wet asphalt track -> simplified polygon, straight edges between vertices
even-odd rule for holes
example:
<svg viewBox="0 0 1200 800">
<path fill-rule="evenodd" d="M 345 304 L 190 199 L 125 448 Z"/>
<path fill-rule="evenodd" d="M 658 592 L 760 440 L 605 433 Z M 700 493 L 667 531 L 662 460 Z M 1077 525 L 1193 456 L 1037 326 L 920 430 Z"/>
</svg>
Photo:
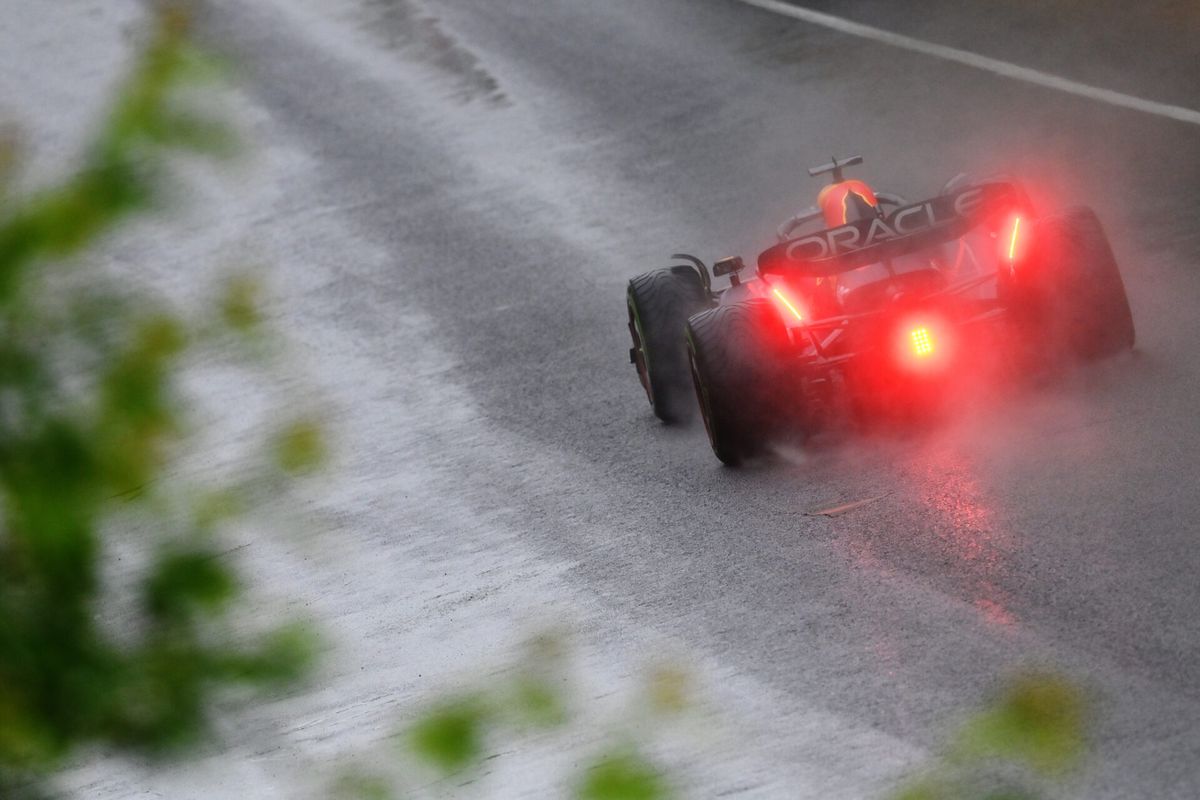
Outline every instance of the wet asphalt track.
<svg viewBox="0 0 1200 800">
<path fill-rule="evenodd" d="M 345 325 L 391 350 L 399 374 L 414 342 L 355 318 L 356 292 L 429 312 L 438 323 L 428 335 L 458 359 L 448 377 L 466 387 L 493 424 L 523 442 L 493 492 L 509 499 L 500 512 L 537 550 L 578 564 L 571 574 L 613 606 L 795 699 L 925 747 L 936 742 L 946 715 L 975 703 L 999 673 L 1028 664 L 1060 667 L 1096 692 L 1095 759 L 1076 788 L 1082 797 L 1193 797 L 1200 795 L 1200 424 L 1200 278 L 1200 129 L 1014 82 L 784 19 L 727 0 L 613 0 L 604 3 L 450 0 L 428 4 L 454 41 L 415 45 L 380 3 L 364 3 L 363 20 L 399 58 L 423 62 L 434 88 L 419 103 L 321 50 L 267 10 L 215 2 L 210 21 L 247 63 L 253 96 L 316 154 L 327 202 L 349 208 L 364 237 L 396 254 L 395 272 L 356 282 L 352 263 L 341 287 Z M 738 472 L 719 467 L 699 431 L 665 430 L 653 420 L 626 359 L 623 282 L 682 248 L 706 257 L 757 253 L 782 217 L 810 201 L 819 184 L 803 175 L 807 165 L 854 152 L 867 158 L 861 177 L 912 197 L 931 194 L 956 171 L 1019 173 L 1049 202 L 1074 195 L 1097 207 L 1125 272 L 1139 336 L 1139 354 L 1080 373 L 1057 387 L 996 392 L 932 431 L 866 440 Z M 824 3 L 823 10 L 1156 100 L 1200 107 L 1194 75 L 1200 52 L 1181 21 L 1151 4 L 1134 19 L 1057 20 L 1051 12 L 1020 6 L 971 16 L 956 3 L 925 4 L 917 19 L 884 2 Z M 447 504 L 470 475 L 468 451 L 429 466 L 445 473 Z M 804 512 L 868 498 L 880 498 L 834 519 Z M 543 462 L 581 464 L 578 473 L 548 473 Z"/>
</svg>

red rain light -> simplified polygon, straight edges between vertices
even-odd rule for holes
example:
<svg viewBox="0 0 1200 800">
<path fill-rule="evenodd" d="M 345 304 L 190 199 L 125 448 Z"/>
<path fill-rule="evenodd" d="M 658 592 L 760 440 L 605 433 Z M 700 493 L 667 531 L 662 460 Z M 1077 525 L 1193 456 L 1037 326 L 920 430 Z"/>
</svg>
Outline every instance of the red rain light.
<svg viewBox="0 0 1200 800">
<path fill-rule="evenodd" d="M 773 287 L 772 293 L 786 308 L 795 318 L 798 322 L 804 322 L 804 316 L 793 302 L 791 302 L 785 294 L 777 287 Z"/>
<path fill-rule="evenodd" d="M 956 362 L 956 356 L 960 346 L 956 332 L 947 319 L 936 313 L 921 313 L 899 321 L 891 333 L 891 352 L 895 365 L 912 373 L 930 378 L 941 375 Z"/>
<path fill-rule="evenodd" d="M 919 358 L 926 358 L 933 355 L 935 349 L 934 340 L 928 329 L 924 325 L 911 330 L 910 335 L 913 354 Z"/>
<path fill-rule="evenodd" d="M 1008 258 L 1010 262 L 1015 260 L 1019 233 L 1021 223 L 1021 219 L 1018 215 L 1014 220 L 1008 248 Z"/>
</svg>

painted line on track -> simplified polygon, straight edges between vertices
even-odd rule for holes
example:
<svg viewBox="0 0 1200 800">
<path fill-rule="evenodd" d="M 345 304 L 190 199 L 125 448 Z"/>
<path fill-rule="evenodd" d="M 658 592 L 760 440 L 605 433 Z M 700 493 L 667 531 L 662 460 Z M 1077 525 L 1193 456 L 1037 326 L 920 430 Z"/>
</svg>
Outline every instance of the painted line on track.
<svg viewBox="0 0 1200 800">
<path fill-rule="evenodd" d="M 1158 102 L 1086 84 L 968 51 L 925 41 L 777 0 L 738 0 L 743 3 L 764 10 L 843 33 L 960 64 L 997 75 L 1119 107 L 1194 125 L 1200 126 L 1200 112 L 1189 108 Z"/>
</svg>

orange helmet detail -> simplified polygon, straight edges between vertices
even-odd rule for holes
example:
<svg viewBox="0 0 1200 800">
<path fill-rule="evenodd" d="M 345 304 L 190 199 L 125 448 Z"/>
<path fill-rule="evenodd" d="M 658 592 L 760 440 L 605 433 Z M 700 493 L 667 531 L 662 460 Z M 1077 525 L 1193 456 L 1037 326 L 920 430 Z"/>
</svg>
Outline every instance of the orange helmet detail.
<svg viewBox="0 0 1200 800">
<path fill-rule="evenodd" d="M 818 196 L 818 204 L 828 227 L 836 227 L 853 220 L 861 219 L 866 214 L 876 212 L 879 206 L 877 198 L 871 188 L 862 181 L 851 179 L 829 185 L 823 188 Z"/>
</svg>

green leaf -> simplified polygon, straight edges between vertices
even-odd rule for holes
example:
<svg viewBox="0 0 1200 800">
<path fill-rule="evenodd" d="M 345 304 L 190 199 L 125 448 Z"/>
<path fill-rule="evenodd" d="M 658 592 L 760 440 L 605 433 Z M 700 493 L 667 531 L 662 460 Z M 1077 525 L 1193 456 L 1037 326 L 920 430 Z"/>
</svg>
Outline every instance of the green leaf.
<svg viewBox="0 0 1200 800">
<path fill-rule="evenodd" d="M 334 784 L 332 791 L 334 797 L 340 800 L 391 800 L 394 794 L 388 781 L 382 777 L 358 770 L 344 771 Z"/>
<path fill-rule="evenodd" d="M 429 711 L 410 730 L 408 739 L 412 749 L 417 756 L 446 773 L 460 771 L 478 762 L 481 758 L 486 724 L 491 718 L 490 710 L 480 697 L 465 697 L 447 702 Z"/>
<path fill-rule="evenodd" d="M 647 691 L 650 708 L 657 713 L 670 715 L 682 713 L 690 705 L 690 676 L 683 670 L 665 666 L 661 666 L 650 671 L 647 682 Z"/>
<path fill-rule="evenodd" d="M 1058 775 L 1076 764 L 1084 751 L 1084 702 L 1082 694 L 1073 684 L 1055 676 L 1043 674 L 1030 674 L 1018 678 L 1008 685 L 994 704 L 968 724 L 958 748 L 958 753 L 965 757 L 997 757 L 1012 760 L 1046 776 Z"/>
<path fill-rule="evenodd" d="M 660 772 L 634 751 L 602 757 L 588 770 L 575 795 L 578 800 L 662 800 L 669 797 L 668 788 Z"/>
<path fill-rule="evenodd" d="M 326 448 L 322 428 L 313 420 L 299 420 L 288 425 L 277 435 L 275 443 L 276 462 L 286 473 L 295 475 L 314 472 L 326 459 Z"/>
<path fill-rule="evenodd" d="M 281 627 L 264 638 L 260 646 L 253 652 L 226 659 L 226 674 L 232 679 L 264 685 L 279 685 L 294 682 L 306 674 L 315 660 L 320 644 L 320 638 L 311 626 L 302 622 L 296 622 Z"/>
<path fill-rule="evenodd" d="M 206 549 L 192 549 L 166 554 L 155 564 L 145 586 L 145 606 L 151 617 L 159 621 L 187 621 L 197 613 L 217 611 L 233 597 L 237 586 L 232 573 L 220 559 L 220 554 Z"/>
<path fill-rule="evenodd" d="M 512 696 L 512 707 L 519 722 L 534 728 L 551 728 L 564 724 L 567 718 L 566 704 L 558 686 L 547 677 L 539 675 L 526 673 L 519 676 L 514 682 Z"/>
<path fill-rule="evenodd" d="M 893 800 L 951 800 L 950 796 L 943 792 L 941 784 L 928 780 L 922 780 L 905 787 L 890 796 Z"/>
<path fill-rule="evenodd" d="M 249 333 L 261 325 L 262 317 L 259 307 L 259 297 L 262 288 L 257 281 L 245 276 L 238 276 L 226 282 L 219 304 L 219 312 L 222 322 L 239 333 Z"/>
</svg>

